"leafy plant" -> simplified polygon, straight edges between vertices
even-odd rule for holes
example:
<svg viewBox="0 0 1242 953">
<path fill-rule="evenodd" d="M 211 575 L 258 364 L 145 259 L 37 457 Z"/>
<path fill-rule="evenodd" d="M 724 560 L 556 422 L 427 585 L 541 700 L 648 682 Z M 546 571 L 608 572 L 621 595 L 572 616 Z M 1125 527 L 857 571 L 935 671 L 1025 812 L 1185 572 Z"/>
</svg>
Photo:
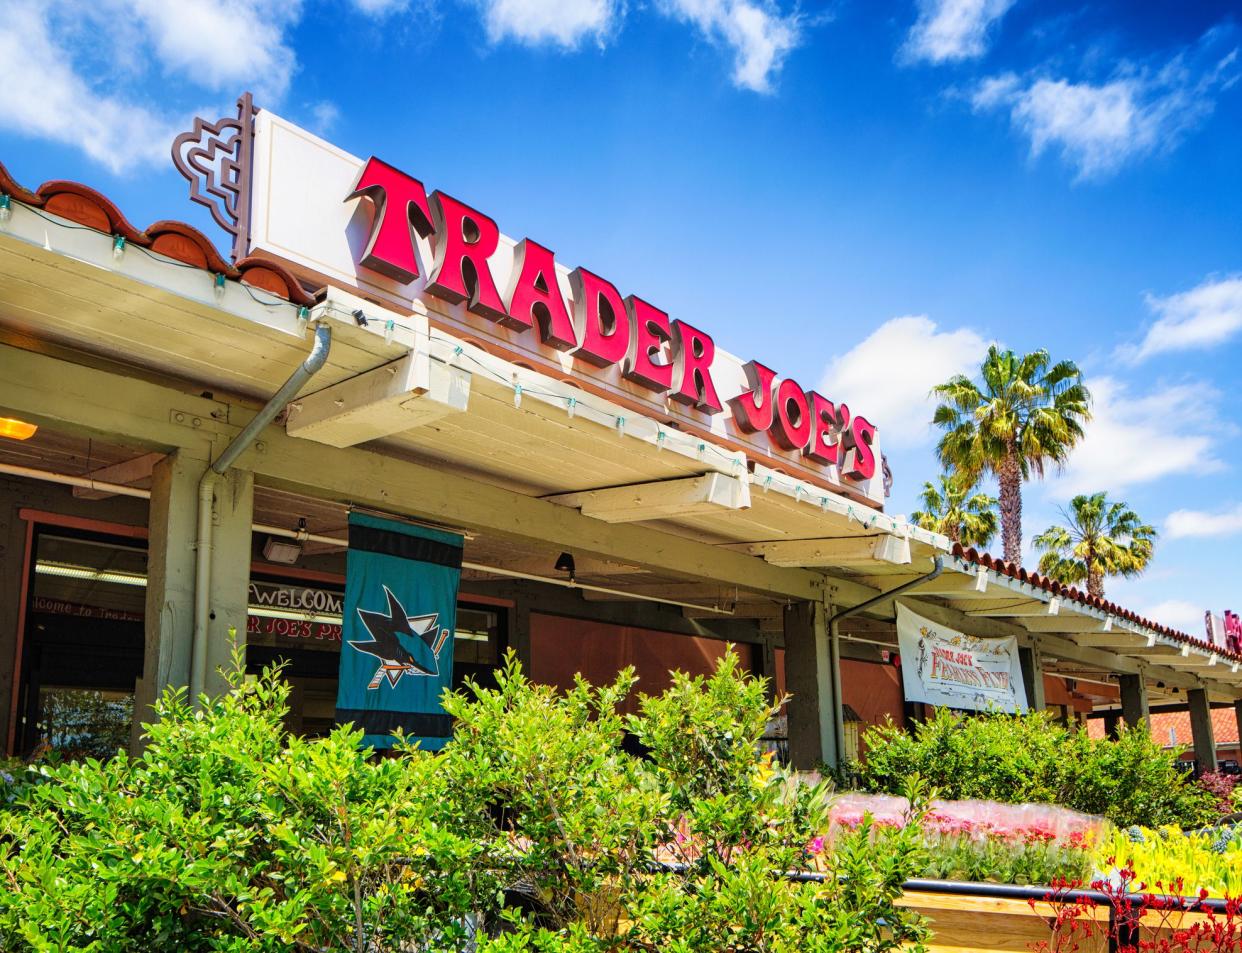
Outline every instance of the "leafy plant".
<svg viewBox="0 0 1242 953">
<path fill-rule="evenodd" d="M 456 722 L 456 738 L 434 755 L 405 747 L 382 759 L 359 747 L 362 732 L 343 726 L 323 740 L 299 740 L 283 731 L 287 688 L 274 670 L 247 680 L 238 654 L 227 695 L 191 706 L 181 691 L 164 693 L 144 756 L 39 767 L 44 783 L 23 788 L 0 820 L 0 949 L 19 951 L 427 951 L 610 953 L 664 948 L 673 953 L 920 950 L 926 931 L 917 915 L 896 904 L 902 885 L 924 862 L 916 823 L 902 829 L 864 823 L 826 850 L 820 837 L 831 793 L 777 770 L 756 746 L 770 712 L 762 684 L 743 674 L 730 654 L 710 678 L 677 677 L 667 694 L 641 699 L 638 714 L 624 718 L 617 709 L 633 684 L 629 671 L 602 688 L 580 681 L 566 695 L 528 681 L 511 656 L 491 690 L 475 686 L 444 699 Z M 627 730 L 649 749 L 646 759 L 630 755 L 622 745 Z M 927 800 L 916 784 L 908 814 L 917 821 Z"/>
<path fill-rule="evenodd" d="M 853 768 L 861 790 L 898 794 L 905 776 L 911 772 L 935 779 L 942 797 L 951 800 L 978 798 L 1013 803 L 1059 804 L 1089 814 L 1104 816 L 1119 826 L 1177 824 L 1188 828 L 1210 821 L 1215 815 L 1214 798 L 1181 774 L 1175 766 L 1176 753 L 1165 752 L 1142 727 L 1124 730 L 1116 739 L 1093 739 L 1083 730 L 1064 727 L 1045 712 L 1016 715 L 989 712 L 966 718 L 942 709 L 909 733 L 891 724 L 870 729 L 865 738 L 867 761 Z"/>
</svg>

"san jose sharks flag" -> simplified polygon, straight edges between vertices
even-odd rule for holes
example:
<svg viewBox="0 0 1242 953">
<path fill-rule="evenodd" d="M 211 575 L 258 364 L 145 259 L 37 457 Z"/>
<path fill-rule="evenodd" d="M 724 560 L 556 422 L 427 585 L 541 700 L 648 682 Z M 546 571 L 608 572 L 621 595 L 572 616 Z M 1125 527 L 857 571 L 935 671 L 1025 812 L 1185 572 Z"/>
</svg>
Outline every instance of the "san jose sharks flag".
<svg viewBox="0 0 1242 953">
<path fill-rule="evenodd" d="M 463 550 L 463 537 L 360 513 L 351 513 L 336 719 L 338 724 L 350 722 L 366 731 L 364 743 L 377 748 L 392 748 L 396 729 L 427 750 L 439 750 L 451 736 L 451 720 L 438 703 L 441 695 L 452 683 L 456 605 Z"/>
</svg>

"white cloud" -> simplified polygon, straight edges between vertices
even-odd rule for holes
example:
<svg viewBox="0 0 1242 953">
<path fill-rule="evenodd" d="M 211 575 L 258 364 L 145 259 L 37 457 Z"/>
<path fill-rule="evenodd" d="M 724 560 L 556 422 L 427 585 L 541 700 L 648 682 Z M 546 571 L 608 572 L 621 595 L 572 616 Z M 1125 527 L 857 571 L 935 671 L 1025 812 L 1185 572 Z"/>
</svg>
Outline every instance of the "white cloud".
<svg viewBox="0 0 1242 953">
<path fill-rule="evenodd" d="M 1016 0 L 919 0 L 920 13 L 908 36 L 902 52 L 907 60 L 937 63 L 978 58 L 986 52 L 991 29 L 1013 5 Z"/>
<path fill-rule="evenodd" d="M 1231 508 L 1215 512 L 1182 509 L 1171 512 L 1165 520 L 1164 534 L 1167 539 L 1242 535 L 1242 503 Z"/>
<path fill-rule="evenodd" d="M 341 114 L 339 108 L 330 101 L 321 101 L 311 105 L 310 110 L 314 131 L 321 136 L 326 136 L 339 120 Z"/>
<path fill-rule="evenodd" d="M 409 6 L 410 0 L 351 0 L 354 7 L 364 14 L 380 18 L 406 10 Z"/>
<path fill-rule="evenodd" d="M 575 49 L 585 40 L 590 39 L 602 45 L 612 33 L 622 14 L 617 0 L 477 0 L 489 40 L 494 43 L 509 39 L 531 45 L 552 45 L 567 50 Z"/>
<path fill-rule="evenodd" d="M 1204 607 L 1184 600 L 1171 599 L 1148 605 L 1135 610 L 1139 616 L 1172 628 L 1189 632 L 1200 637 L 1204 627 Z"/>
<path fill-rule="evenodd" d="M 1073 82 L 1066 79 L 1024 78 L 1011 73 L 984 80 L 971 98 L 976 111 L 1007 109 L 1013 126 L 1029 139 L 1032 158 L 1050 149 L 1057 150 L 1064 161 L 1076 167 L 1079 180 L 1104 177 L 1134 158 L 1173 148 L 1214 110 L 1216 94 L 1236 83 L 1239 73 L 1237 48 L 1221 56 L 1211 53 L 1228 30 L 1211 30 L 1194 50 L 1181 53 L 1157 71 L 1123 63 L 1105 83 Z"/>
<path fill-rule="evenodd" d="M 797 14 L 783 14 L 771 0 L 661 0 L 660 7 L 670 15 L 696 27 L 709 41 L 727 46 L 734 54 L 733 82 L 738 87 L 762 93 L 771 92 L 773 78 L 780 70 L 787 55 L 802 42 L 801 22 Z"/>
<path fill-rule="evenodd" d="M 185 122 L 174 121 L 142 105 L 114 95 L 97 92 L 71 67 L 69 54 L 55 43 L 48 30 L 47 7 L 34 3 L 17 3 L 9 5 L 0 21 L 0 86 L 4 91 L 6 123 L 23 133 L 73 146 L 117 174 L 136 166 L 168 162 L 170 143 Z"/>
<path fill-rule="evenodd" d="M 1163 352 L 1206 348 L 1223 342 L 1242 330 L 1242 275 L 1234 275 L 1224 278 L 1209 278 L 1191 290 L 1163 297 L 1148 295 L 1145 302 L 1157 317 L 1138 346 L 1124 349 L 1122 355 L 1136 362 Z"/>
<path fill-rule="evenodd" d="M 1105 490 L 1114 496 L 1129 487 L 1169 477 L 1192 477 L 1221 469 L 1223 465 L 1215 453 L 1219 427 L 1215 418 L 1216 393 L 1200 384 L 1183 384 L 1159 387 L 1143 394 L 1135 394 L 1120 380 L 1104 375 L 1087 381 L 1093 396 L 1093 419 L 1086 425 L 1084 440 L 1072 451 L 1065 471 L 1048 481 L 1048 497 L 1059 498 Z"/>
<path fill-rule="evenodd" d="M 819 390 L 829 399 L 846 403 L 877 426 L 883 447 L 912 446 L 928 443 L 934 435 L 930 422 L 937 402 L 929 395 L 932 388 L 956 374 L 976 374 L 989 342 L 972 330 L 941 331 L 927 316 L 904 316 L 887 321 L 849 351 L 833 359 L 824 372 Z"/>
<path fill-rule="evenodd" d="M 161 0 L 124 0 L 115 4 L 121 12 L 130 14 L 143 26 L 157 58 L 167 73 L 187 76 L 193 83 L 209 89 L 233 91 L 242 85 L 252 88 L 260 100 L 279 101 L 286 93 L 296 66 L 295 54 L 285 38 L 286 30 L 301 18 L 300 0 L 177 0 L 176 4 Z"/>
</svg>

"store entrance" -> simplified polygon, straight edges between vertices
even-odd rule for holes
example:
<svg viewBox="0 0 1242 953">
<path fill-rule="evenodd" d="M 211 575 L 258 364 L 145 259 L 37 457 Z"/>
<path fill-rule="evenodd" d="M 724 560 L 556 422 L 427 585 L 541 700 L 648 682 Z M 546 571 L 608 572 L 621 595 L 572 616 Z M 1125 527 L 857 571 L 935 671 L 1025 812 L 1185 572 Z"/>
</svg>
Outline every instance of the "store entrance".
<svg viewBox="0 0 1242 953">
<path fill-rule="evenodd" d="M 27 597 L 17 693 L 16 753 L 25 756 L 48 747 L 66 758 L 108 757 L 129 746 L 136 684 L 143 671 L 146 548 L 144 541 L 64 528 L 39 526 L 34 534 L 27 570 Z"/>
</svg>

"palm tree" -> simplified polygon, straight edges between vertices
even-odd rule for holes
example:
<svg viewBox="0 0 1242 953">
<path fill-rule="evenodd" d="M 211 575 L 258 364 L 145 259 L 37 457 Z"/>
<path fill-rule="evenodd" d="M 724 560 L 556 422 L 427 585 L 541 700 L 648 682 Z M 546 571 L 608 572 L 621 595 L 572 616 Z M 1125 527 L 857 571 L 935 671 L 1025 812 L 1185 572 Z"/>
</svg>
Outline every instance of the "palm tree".
<svg viewBox="0 0 1242 953">
<path fill-rule="evenodd" d="M 992 345 L 981 366 L 981 384 L 959 374 L 932 390 L 941 400 L 932 422 L 945 431 L 937 447 L 943 466 L 972 480 L 987 472 L 997 476 L 1004 556 L 1007 561 L 1020 563 L 1022 548 L 1021 511 L 1021 485 L 1033 474 L 1042 477 L 1048 464 L 1063 465 L 1070 451 L 1083 436 L 1082 424 L 1090 419 L 1090 396 L 1077 366 L 1071 360 L 1051 364 L 1048 352 L 1042 349 L 1020 356 Z"/>
<path fill-rule="evenodd" d="M 943 473 L 938 477 L 938 486 L 930 482 L 926 482 L 920 496 L 923 509 L 913 512 L 911 520 L 924 529 L 943 534 L 953 541 L 966 546 L 986 547 L 998 530 L 997 499 L 977 490 L 977 484 L 960 476 Z"/>
<path fill-rule="evenodd" d="M 1105 492 L 1078 496 L 1071 499 L 1069 511 L 1061 510 L 1067 526 L 1053 525 L 1034 539 L 1035 547 L 1043 551 L 1039 565 L 1040 572 L 1066 584 L 1086 583 L 1088 595 L 1101 598 L 1104 593 L 1103 581 L 1106 576 L 1135 576 L 1144 571 L 1153 555 L 1153 544 L 1158 534 L 1153 526 L 1146 524 L 1123 502 L 1109 502 Z"/>
</svg>

